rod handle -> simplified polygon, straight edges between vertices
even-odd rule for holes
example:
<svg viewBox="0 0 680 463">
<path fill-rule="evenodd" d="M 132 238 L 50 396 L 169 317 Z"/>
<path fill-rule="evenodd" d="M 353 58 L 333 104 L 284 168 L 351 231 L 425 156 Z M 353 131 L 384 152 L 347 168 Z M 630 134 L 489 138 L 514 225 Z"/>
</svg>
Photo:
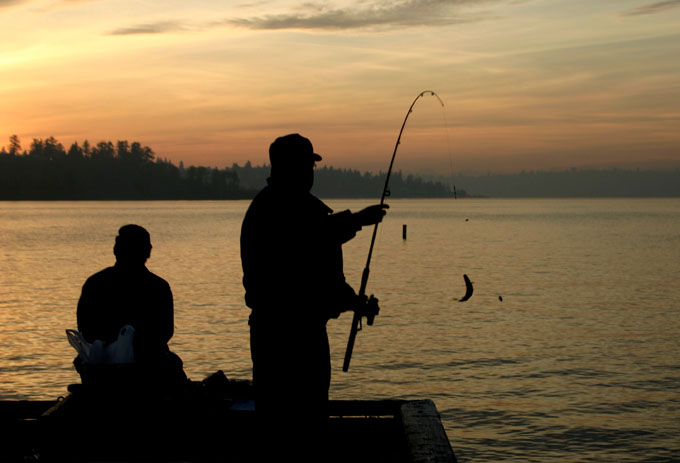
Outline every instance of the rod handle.
<svg viewBox="0 0 680 463">
<path fill-rule="evenodd" d="M 359 324 L 361 320 L 361 313 L 355 311 L 353 318 L 352 324 L 348 339 L 343 365 L 343 372 L 347 372 L 350 364 L 357 333 L 359 330 Z M 359 294 L 360 298 L 365 295 L 366 288 L 370 270 L 370 269 L 367 265 L 363 271 L 361 284 Z"/>
<path fill-rule="evenodd" d="M 351 360 L 353 350 L 358 330 L 358 326 L 360 319 L 360 314 L 355 313 L 353 318 L 351 330 L 349 336 L 346 350 L 342 369 L 344 373 L 348 371 Z"/>
</svg>

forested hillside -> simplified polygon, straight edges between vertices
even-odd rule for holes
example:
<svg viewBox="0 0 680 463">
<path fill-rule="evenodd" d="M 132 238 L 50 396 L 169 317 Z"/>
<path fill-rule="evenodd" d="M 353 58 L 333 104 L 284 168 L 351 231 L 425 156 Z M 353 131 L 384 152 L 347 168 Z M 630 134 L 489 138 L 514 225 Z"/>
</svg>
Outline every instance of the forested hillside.
<svg viewBox="0 0 680 463">
<path fill-rule="evenodd" d="M 182 161 L 178 166 L 167 160 L 157 158 L 151 148 L 138 142 L 118 141 L 103 141 L 91 146 L 86 140 L 82 144 L 74 143 L 67 150 L 56 138 L 34 139 L 27 150 L 23 150 L 17 136 L 11 136 L 9 147 L 0 150 L 0 200 L 138 200 L 161 199 L 239 199 L 250 198 L 265 185 L 270 166 L 254 166 L 249 162 L 243 167 L 236 164 L 229 168 L 195 166 L 185 167 Z M 377 197 L 381 196 L 386 174 L 375 174 L 325 167 L 316 170 L 313 192 L 319 196 L 340 198 Z M 394 197 L 452 197 L 449 187 L 439 182 L 429 181 L 396 172 L 391 176 L 390 185 Z"/>
</svg>

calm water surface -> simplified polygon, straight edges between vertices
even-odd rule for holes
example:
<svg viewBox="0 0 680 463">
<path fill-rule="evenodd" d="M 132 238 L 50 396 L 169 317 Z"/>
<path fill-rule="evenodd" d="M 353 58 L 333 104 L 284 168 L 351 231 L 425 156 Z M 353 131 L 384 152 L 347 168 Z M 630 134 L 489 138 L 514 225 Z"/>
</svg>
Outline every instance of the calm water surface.
<svg viewBox="0 0 680 463">
<path fill-rule="evenodd" d="M 438 408 L 459 461 L 662 462 L 680 461 L 680 199 L 586 199 L 572 200 L 395 200 L 378 234 L 368 290 L 380 299 L 382 311 L 375 325 L 360 332 L 349 373 L 340 371 L 351 318 L 347 314 L 329 324 L 334 362 L 332 398 L 433 398 Z M 70 364 L 74 355 L 63 330 L 76 327 L 75 308 L 82 283 L 89 275 L 113 263 L 112 245 L 118 226 L 138 222 L 150 231 L 154 247 L 148 267 L 171 283 L 176 303 L 176 331 L 170 347 L 183 358 L 190 378 L 199 379 L 221 368 L 231 378 L 250 378 L 247 317 L 240 278 L 239 229 L 248 202 L 0 202 L 0 399 L 52 399 L 66 393 L 66 385 L 80 381 Z M 344 247 L 347 280 L 358 287 L 370 240 L 368 229 Z M 371 201 L 328 201 L 333 208 L 357 210 Z M 476 289 L 469 302 L 457 302 L 465 292 L 463 273 L 469 275 Z M 408 240 L 402 240 L 402 224 L 408 225 Z"/>
</svg>

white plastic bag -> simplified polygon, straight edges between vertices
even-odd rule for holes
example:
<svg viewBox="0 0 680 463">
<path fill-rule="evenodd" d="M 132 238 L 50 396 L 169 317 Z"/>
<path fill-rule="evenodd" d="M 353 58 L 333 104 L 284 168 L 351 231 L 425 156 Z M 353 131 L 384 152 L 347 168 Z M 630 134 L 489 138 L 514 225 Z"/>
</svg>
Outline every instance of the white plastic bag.
<svg viewBox="0 0 680 463">
<path fill-rule="evenodd" d="M 91 346 L 85 339 L 79 331 L 71 329 L 66 329 L 66 333 L 68 340 L 72 347 L 76 350 L 83 361 L 87 363 L 89 362 Z"/>
<path fill-rule="evenodd" d="M 85 363 L 92 364 L 125 364 L 134 363 L 134 356 L 133 343 L 135 329 L 130 325 L 126 325 L 121 328 L 117 340 L 107 345 L 102 340 L 96 340 L 91 344 L 87 342 L 79 331 L 70 329 L 66 329 L 66 334 L 70 344 L 71 344 Z"/>
<path fill-rule="evenodd" d="M 133 343 L 135 330 L 133 326 L 129 325 L 125 325 L 120 329 L 118 339 L 106 347 L 107 355 L 109 363 L 115 364 L 134 363 L 134 354 Z"/>
</svg>

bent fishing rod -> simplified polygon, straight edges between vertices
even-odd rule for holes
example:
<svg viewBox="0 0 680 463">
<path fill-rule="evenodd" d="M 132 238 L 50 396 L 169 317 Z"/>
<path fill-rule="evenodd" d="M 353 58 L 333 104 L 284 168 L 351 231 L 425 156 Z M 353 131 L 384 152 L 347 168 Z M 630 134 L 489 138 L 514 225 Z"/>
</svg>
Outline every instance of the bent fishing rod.
<svg viewBox="0 0 680 463">
<path fill-rule="evenodd" d="M 444 104 L 440 97 L 433 91 L 427 90 L 420 93 L 413 101 L 403 121 L 394 149 L 387 174 L 380 202 L 381 207 L 384 204 L 385 198 L 391 194 L 389 188 L 389 182 L 396 155 L 406 123 L 417 101 L 422 97 L 426 95 L 436 96 L 443 108 Z M 349 367 L 357 334 L 362 328 L 361 320 L 363 315 L 360 310 L 355 310 L 349 336 L 343 366 L 343 371 L 347 372 Z M 359 293 L 359 299 L 362 300 L 366 297 L 366 289 L 370 271 L 370 265 L 379 223 L 376 223 L 374 227 L 366 264 L 363 271 Z M 367 323 L 369 326 L 373 324 L 374 314 L 369 314 L 367 317 Z"/>
</svg>

